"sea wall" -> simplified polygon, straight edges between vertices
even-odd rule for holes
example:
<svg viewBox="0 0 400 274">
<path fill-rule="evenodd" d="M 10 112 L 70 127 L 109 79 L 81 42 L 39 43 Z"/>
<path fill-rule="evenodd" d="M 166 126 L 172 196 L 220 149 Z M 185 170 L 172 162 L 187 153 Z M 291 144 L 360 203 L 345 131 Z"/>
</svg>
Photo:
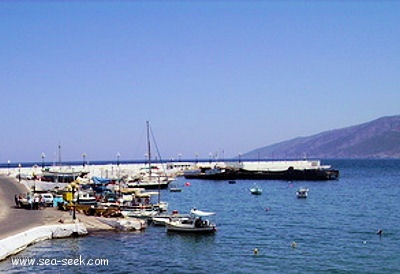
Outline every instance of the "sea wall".
<svg viewBox="0 0 400 274">
<path fill-rule="evenodd" d="M 85 235 L 88 233 L 86 228 L 83 223 L 77 222 L 78 223 L 49 225 L 37 227 L 32 228 L 28 230 L 6 238 L 1 240 L 0 241 L 0 261 L 23 250 L 28 246 L 37 242 L 44 240 L 56 238 L 61 238 L 70 237 L 76 235 Z"/>
</svg>

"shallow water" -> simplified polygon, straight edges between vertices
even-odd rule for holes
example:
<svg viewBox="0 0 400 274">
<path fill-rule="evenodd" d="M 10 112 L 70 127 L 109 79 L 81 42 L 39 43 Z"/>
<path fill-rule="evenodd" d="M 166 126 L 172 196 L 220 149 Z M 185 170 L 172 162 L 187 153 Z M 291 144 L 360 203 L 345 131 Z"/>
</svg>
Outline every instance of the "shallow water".
<svg viewBox="0 0 400 274">
<path fill-rule="evenodd" d="M 13 258 L 19 257 L 48 258 L 54 261 L 69 258 L 108 258 L 108 266 L 55 266 L 48 265 L 18 266 L 12 265 L 11 258 L 0 263 L 0 272 L 5 273 L 31 272 L 52 273 L 199 273 L 290 273 L 400 273 L 400 231 L 399 224 L 400 218 L 398 197 L 400 197 L 400 160 L 333 160 L 325 162 L 340 170 L 340 177 L 339 181 L 312 182 L 258 181 L 263 188 L 263 194 L 259 196 L 250 195 L 248 188 L 255 182 L 250 180 L 238 180 L 236 184 L 230 184 L 226 181 L 212 181 L 190 180 L 191 186 L 184 186 L 186 180 L 182 178 L 177 181 L 183 189 L 181 193 L 162 192 L 162 200 L 168 201 L 170 210 L 176 209 L 184 213 L 195 207 L 204 210 L 217 212 L 216 221 L 219 228 L 215 235 L 186 235 L 166 233 L 163 227 L 150 227 L 143 233 L 129 233 L 101 232 L 82 238 L 52 240 L 35 244 Z M 297 199 L 295 195 L 296 189 L 301 186 L 309 187 L 310 191 L 308 199 Z M 384 232 L 381 237 L 375 233 L 381 228 Z M 293 240 L 297 244 L 295 249 L 290 246 Z M 252 254 L 255 247 L 259 250 L 257 255 Z"/>
</svg>

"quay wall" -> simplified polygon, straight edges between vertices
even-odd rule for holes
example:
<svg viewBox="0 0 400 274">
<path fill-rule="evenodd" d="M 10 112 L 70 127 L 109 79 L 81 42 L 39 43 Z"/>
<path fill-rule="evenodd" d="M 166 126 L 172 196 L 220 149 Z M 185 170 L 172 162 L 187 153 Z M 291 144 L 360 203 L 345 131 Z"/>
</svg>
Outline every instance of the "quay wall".
<svg viewBox="0 0 400 274">
<path fill-rule="evenodd" d="M 74 223 L 50 225 L 35 227 L 28 230 L 6 238 L 1 240 L 0 241 L 0 261 L 5 259 L 10 256 L 16 254 L 20 252 L 30 245 L 31 245 L 40 241 L 56 238 L 61 238 L 70 237 L 76 235 L 85 235 L 88 233 L 86 228 L 84 224 L 79 222 Z"/>
</svg>

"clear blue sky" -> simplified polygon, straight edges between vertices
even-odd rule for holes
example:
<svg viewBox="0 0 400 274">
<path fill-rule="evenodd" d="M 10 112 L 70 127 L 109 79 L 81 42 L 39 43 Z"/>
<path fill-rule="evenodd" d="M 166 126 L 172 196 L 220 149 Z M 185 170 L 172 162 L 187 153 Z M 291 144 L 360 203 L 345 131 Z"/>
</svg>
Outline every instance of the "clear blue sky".
<svg viewBox="0 0 400 274">
<path fill-rule="evenodd" d="M 312 135 L 323 131 L 362 123 L 384 116 L 400 114 L 400 2 L 396 1 L 271 1 L 86 1 L 70 3 L 66 1 L 17 1 L 1 1 L 0 6 L 0 111 L 1 117 L 0 162 L 41 161 L 41 152 L 46 153 L 46 161 L 55 161 L 60 142 L 63 160 L 81 160 L 84 152 L 89 160 L 114 160 L 118 151 L 122 160 L 143 159 L 146 151 L 146 120 L 150 121 L 162 158 L 194 158 L 196 153 L 202 158 L 208 158 L 210 152 L 221 157 L 233 157 L 257 148 L 296 137 Z"/>
</svg>

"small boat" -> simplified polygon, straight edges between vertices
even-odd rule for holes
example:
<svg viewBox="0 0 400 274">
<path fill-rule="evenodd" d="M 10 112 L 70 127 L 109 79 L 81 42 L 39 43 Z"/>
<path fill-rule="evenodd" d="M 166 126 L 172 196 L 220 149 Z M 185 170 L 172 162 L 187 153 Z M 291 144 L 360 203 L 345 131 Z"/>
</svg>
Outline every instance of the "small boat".
<svg viewBox="0 0 400 274">
<path fill-rule="evenodd" d="M 175 210 L 171 212 L 173 213 L 159 213 L 152 217 L 151 221 L 154 226 L 165 226 L 167 222 L 174 220 L 178 220 L 178 219 L 182 221 L 185 220 L 190 220 L 191 216 L 190 214 L 182 214 L 180 213 L 176 210 Z"/>
<path fill-rule="evenodd" d="M 261 195 L 263 190 L 262 189 L 261 187 L 257 185 L 253 185 L 249 190 L 250 190 L 251 194 L 256 195 Z"/>
<path fill-rule="evenodd" d="M 309 189 L 307 188 L 299 188 L 296 192 L 297 199 L 298 198 L 306 198 L 308 197 L 308 193 Z"/>
<path fill-rule="evenodd" d="M 96 197 L 94 196 L 93 192 L 80 190 L 77 192 L 75 192 L 74 199 L 75 200 L 77 204 L 84 205 L 96 205 L 97 203 Z"/>
<path fill-rule="evenodd" d="M 166 232 L 193 233 L 200 233 L 198 234 L 214 233 L 216 230 L 216 224 L 209 221 L 209 219 L 201 219 L 204 217 L 208 217 L 216 214 L 213 212 L 209 212 L 201 211 L 193 208 L 190 212 L 190 219 L 183 218 L 169 220 L 165 222 L 166 226 Z"/>
<path fill-rule="evenodd" d="M 178 184 L 173 183 L 175 184 L 170 184 L 169 189 L 170 192 L 180 192 L 183 190 L 176 185 Z"/>
</svg>

